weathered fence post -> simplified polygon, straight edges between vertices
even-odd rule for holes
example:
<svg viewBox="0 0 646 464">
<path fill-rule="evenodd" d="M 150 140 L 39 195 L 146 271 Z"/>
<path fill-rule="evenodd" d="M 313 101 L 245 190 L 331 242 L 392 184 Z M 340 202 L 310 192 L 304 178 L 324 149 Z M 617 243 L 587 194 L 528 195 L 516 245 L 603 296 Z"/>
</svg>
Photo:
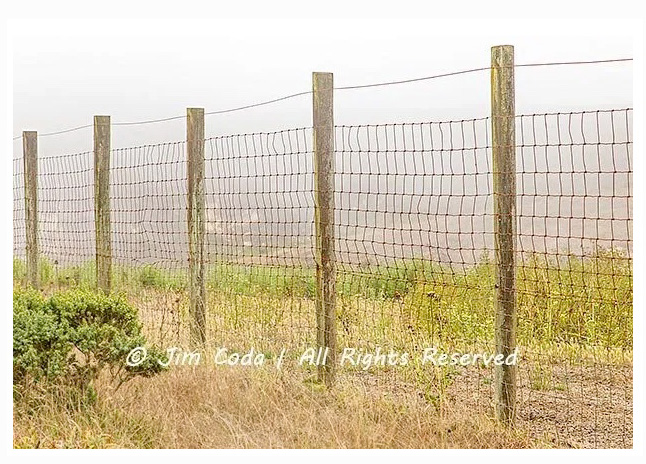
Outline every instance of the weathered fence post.
<svg viewBox="0 0 646 464">
<path fill-rule="evenodd" d="M 316 282 L 317 342 L 320 349 L 327 353 L 326 363 L 318 366 L 319 380 L 330 386 L 334 381 L 336 365 L 336 287 L 335 236 L 334 226 L 335 208 L 334 194 L 335 190 L 334 124 L 333 113 L 333 74 L 313 72 L 313 125 L 315 209 L 316 256 Z"/>
<path fill-rule="evenodd" d="M 204 189 L 204 175 L 205 171 L 204 150 L 204 108 L 187 108 L 187 165 L 188 187 L 188 207 L 187 216 L 188 220 L 189 250 L 190 300 L 190 332 L 191 342 L 195 347 L 204 344 L 206 340 L 206 299 L 204 261 L 205 210 Z"/>
<path fill-rule="evenodd" d="M 23 147 L 24 179 L 26 226 L 26 262 L 28 283 L 35 288 L 38 288 L 39 284 L 38 249 L 38 222 L 37 218 L 38 214 L 37 203 L 37 175 L 38 171 L 37 160 L 37 131 L 23 131 Z"/>
<path fill-rule="evenodd" d="M 491 62 L 491 96 L 492 118 L 494 222 L 495 262 L 495 328 L 496 352 L 504 355 L 505 359 L 515 351 L 516 345 L 515 261 L 516 223 L 516 178 L 514 52 L 513 46 L 505 45 L 492 47 Z M 504 423 L 512 424 L 515 417 L 516 387 L 516 364 L 504 364 L 495 366 L 495 405 L 497 418 Z"/>
<path fill-rule="evenodd" d="M 112 245 L 111 238 L 110 199 L 110 165 L 111 143 L 111 131 L 110 116 L 94 116 L 94 176 L 95 210 L 96 252 L 96 277 L 98 289 L 107 293 L 111 291 Z"/>
</svg>

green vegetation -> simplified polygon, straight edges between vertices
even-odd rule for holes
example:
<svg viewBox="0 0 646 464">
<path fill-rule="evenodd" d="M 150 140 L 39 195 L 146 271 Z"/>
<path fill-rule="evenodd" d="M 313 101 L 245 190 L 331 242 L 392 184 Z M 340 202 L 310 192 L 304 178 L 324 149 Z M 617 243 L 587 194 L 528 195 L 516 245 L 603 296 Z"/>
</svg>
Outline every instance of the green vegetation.
<svg viewBox="0 0 646 464">
<path fill-rule="evenodd" d="M 367 267 L 351 271 L 340 268 L 337 279 L 339 333 L 349 340 L 359 339 L 376 343 L 394 343 L 393 334 L 397 340 L 409 333 L 420 341 L 432 341 L 449 345 L 486 343 L 493 340 L 494 267 L 485 259 L 478 264 L 463 270 L 421 260 L 403 261 L 392 267 Z M 529 256 L 520 263 L 517 273 L 518 340 L 521 345 L 567 344 L 632 349 L 632 260 L 617 250 L 603 250 L 584 258 L 548 259 L 543 255 Z M 208 267 L 207 286 L 214 314 L 220 315 L 227 326 L 217 328 L 226 332 L 257 324 L 267 330 L 292 329 L 284 324 L 303 326 L 312 325 L 308 314 L 301 323 L 297 320 L 302 312 L 309 312 L 315 295 L 315 271 L 307 268 L 286 268 L 256 265 L 216 264 Z M 114 287 L 131 297 L 143 290 L 175 295 L 178 302 L 186 296 L 187 282 L 186 272 L 180 269 L 172 271 L 146 264 L 140 267 L 117 266 L 114 272 Z M 90 263 L 45 271 L 49 264 L 42 267 L 43 287 L 53 289 L 73 287 L 90 288 L 94 286 L 94 264 Z M 14 259 L 14 278 L 18 283 L 24 276 L 24 263 Z"/>
<path fill-rule="evenodd" d="M 71 290 L 57 293 L 47 299 L 34 290 L 15 289 L 13 299 L 13 370 L 14 384 L 26 386 L 32 382 L 51 382 L 62 381 L 69 385 L 73 384 L 81 393 L 91 392 L 93 384 L 105 367 L 110 367 L 115 378 L 120 384 L 138 375 L 149 376 L 161 371 L 163 367 L 157 362 L 161 357 L 161 351 L 150 348 L 148 357 L 141 365 L 134 367 L 125 364 L 126 357 L 133 348 L 146 345 L 136 310 L 127 304 L 123 298 L 105 295 L 82 290 Z"/>
<path fill-rule="evenodd" d="M 632 314 L 633 308 L 632 261 L 617 252 L 605 252 L 586 258 L 571 258 L 562 263 L 533 257 L 524 261 L 517 272 L 518 342 L 522 345 L 559 343 L 632 349 Z M 415 324 L 429 335 L 441 340 L 474 343 L 493 339 L 494 270 L 492 264 L 484 262 L 457 276 L 446 273 L 437 275 L 432 279 L 420 279 L 403 298 L 405 311 L 411 316 Z"/>
<path fill-rule="evenodd" d="M 24 260 L 17 258 L 13 258 L 13 276 L 14 282 L 20 282 L 24 280 L 26 276 L 26 266 Z"/>
</svg>

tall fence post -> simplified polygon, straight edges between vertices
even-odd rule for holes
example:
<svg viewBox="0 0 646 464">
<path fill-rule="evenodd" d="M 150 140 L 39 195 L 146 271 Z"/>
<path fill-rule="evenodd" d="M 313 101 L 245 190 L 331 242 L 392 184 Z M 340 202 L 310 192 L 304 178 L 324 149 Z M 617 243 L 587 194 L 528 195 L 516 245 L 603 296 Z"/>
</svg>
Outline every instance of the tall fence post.
<svg viewBox="0 0 646 464">
<path fill-rule="evenodd" d="M 316 255 L 316 283 L 317 342 L 320 349 L 327 353 L 326 362 L 318 366 L 318 379 L 330 387 L 334 381 L 336 366 L 336 282 L 335 237 L 334 225 L 335 207 L 334 195 L 335 189 L 334 125 L 333 110 L 333 74 L 313 72 L 313 124 L 315 211 Z"/>
<path fill-rule="evenodd" d="M 491 47 L 491 90 L 493 158 L 494 231 L 495 253 L 495 334 L 496 352 L 502 355 L 506 358 L 516 350 L 516 326 L 517 322 L 515 292 L 516 191 L 515 102 L 514 73 L 514 47 L 509 45 Z M 497 418 L 504 423 L 512 424 L 515 418 L 516 386 L 516 364 L 503 364 L 495 366 L 495 405 Z"/>
<path fill-rule="evenodd" d="M 96 277 L 98 289 L 107 293 L 111 291 L 112 246 L 111 235 L 110 204 L 110 163 L 111 141 L 111 129 L 110 116 L 94 116 L 94 175 L 95 209 L 96 253 Z"/>
<path fill-rule="evenodd" d="M 37 187 L 37 174 L 38 170 L 37 161 L 37 131 L 23 131 L 23 151 L 24 173 L 25 206 L 26 222 L 26 262 L 28 283 L 35 288 L 38 288 L 39 284 L 38 251 L 38 230 Z"/>
<path fill-rule="evenodd" d="M 204 259 L 205 212 L 204 185 L 205 162 L 204 157 L 204 108 L 187 108 L 187 162 L 188 184 L 188 206 L 189 262 L 190 288 L 190 332 L 191 342 L 195 347 L 204 344 L 206 340 L 206 301 Z"/>
</svg>

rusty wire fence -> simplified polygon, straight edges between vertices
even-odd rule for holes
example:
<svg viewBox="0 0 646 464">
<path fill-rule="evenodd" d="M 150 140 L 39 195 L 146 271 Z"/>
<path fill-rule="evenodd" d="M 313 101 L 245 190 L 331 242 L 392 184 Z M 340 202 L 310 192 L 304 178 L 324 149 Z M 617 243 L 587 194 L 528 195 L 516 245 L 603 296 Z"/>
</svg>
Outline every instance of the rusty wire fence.
<svg viewBox="0 0 646 464">
<path fill-rule="evenodd" d="M 443 353 L 490 353 L 495 351 L 493 309 L 495 284 L 491 117 L 464 120 L 366 125 L 334 126 L 335 193 L 336 323 L 339 351 L 350 347 L 358 354 L 395 353 L 395 364 L 341 366 L 339 375 L 354 377 L 389 392 L 410 391 L 434 406 L 446 400 L 463 403 L 473 410 L 491 412 L 494 381 L 492 366 L 423 366 L 411 356 L 406 364 L 399 355 L 432 347 Z M 517 237 L 516 299 L 518 326 L 518 423 L 557 446 L 631 447 L 632 437 L 632 109 L 619 109 L 516 115 Z M 205 258 L 208 343 L 241 351 L 252 347 L 272 357 L 286 346 L 294 353 L 317 344 L 314 177 L 312 127 L 215 137 L 204 139 Z M 139 310 L 149 337 L 165 346 L 189 343 L 189 325 L 186 141 L 110 150 L 113 290 L 123 292 Z M 38 158 L 38 194 L 40 278 L 44 290 L 96 285 L 95 262 L 93 152 Z M 23 167 L 21 156 L 14 158 L 14 281 L 24 281 L 25 231 Z"/>
</svg>

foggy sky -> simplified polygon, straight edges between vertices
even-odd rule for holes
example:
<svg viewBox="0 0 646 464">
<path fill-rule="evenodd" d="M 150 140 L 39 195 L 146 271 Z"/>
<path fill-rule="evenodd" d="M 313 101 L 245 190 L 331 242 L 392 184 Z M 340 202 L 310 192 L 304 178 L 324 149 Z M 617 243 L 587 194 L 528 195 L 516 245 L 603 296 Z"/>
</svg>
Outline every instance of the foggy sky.
<svg viewBox="0 0 646 464">
<path fill-rule="evenodd" d="M 578 23 L 542 23 L 523 28 L 521 24 L 492 33 L 492 22 L 442 21 L 377 21 L 339 20 L 317 21 L 268 19 L 153 22 L 113 20 L 97 24 L 83 22 L 38 24 L 36 28 L 19 29 L 13 41 L 14 136 L 25 130 L 38 130 L 40 134 L 90 124 L 94 114 L 111 114 L 113 123 L 153 119 L 184 115 L 186 106 L 204 107 L 207 112 L 241 106 L 311 89 L 311 71 L 333 71 L 336 87 L 427 76 L 489 65 L 491 45 L 514 44 L 517 63 L 548 62 L 632 57 L 632 32 L 587 27 Z M 483 117 L 489 114 L 489 71 L 388 87 L 335 92 L 335 123 L 340 124 L 428 121 Z M 519 68 L 516 72 L 517 113 L 632 107 L 632 63 L 618 63 L 569 67 Z M 291 100 L 231 114 L 207 116 L 206 136 L 213 136 L 311 126 L 311 94 Z M 185 139 L 184 120 L 145 125 L 113 128 L 113 148 Z M 52 155 L 91 150 L 92 128 L 73 133 L 39 138 L 40 153 Z M 20 140 L 14 142 L 15 155 L 20 155 Z M 323 26 L 330 34 L 319 33 Z"/>
</svg>

